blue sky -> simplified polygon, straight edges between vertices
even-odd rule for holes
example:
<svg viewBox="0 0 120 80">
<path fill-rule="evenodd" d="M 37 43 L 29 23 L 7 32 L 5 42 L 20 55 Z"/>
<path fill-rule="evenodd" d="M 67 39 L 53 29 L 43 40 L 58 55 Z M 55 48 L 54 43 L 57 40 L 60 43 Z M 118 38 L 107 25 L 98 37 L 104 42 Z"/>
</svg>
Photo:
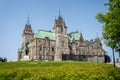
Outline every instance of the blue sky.
<svg viewBox="0 0 120 80">
<path fill-rule="evenodd" d="M 101 36 L 102 30 L 102 24 L 98 22 L 95 18 L 96 15 L 101 12 L 104 13 L 107 11 L 107 7 L 103 6 L 105 5 L 103 4 L 107 2 L 107 0 L 0 0 L 0 36 L 1 34 L 0 41 L 0 57 L 5 57 L 9 60 L 8 61 L 12 60 L 13 61 L 17 60 L 17 51 L 20 46 L 21 48 L 22 40 L 22 33 L 25 26 L 27 20 L 28 14 L 29 12 L 30 21 L 32 28 L 35 34 L 39 29 L 52 30 L 53 30 L 53 27 L 55 18 L 57 18 L 59 14 L 59 10 L 61 11 L 61 15 L 65 21 L 66 24 L 68 28 L 68 33 L 72 31 L 77 31 L 82 32 L 84 39 L 87 40 L 93 39 L 97 37 L 97 33 L 98 31 L 98 36 Z M 112 57 L 110 48 L 104 46 L 105 49 L 109 54 Z"/>
</svg>

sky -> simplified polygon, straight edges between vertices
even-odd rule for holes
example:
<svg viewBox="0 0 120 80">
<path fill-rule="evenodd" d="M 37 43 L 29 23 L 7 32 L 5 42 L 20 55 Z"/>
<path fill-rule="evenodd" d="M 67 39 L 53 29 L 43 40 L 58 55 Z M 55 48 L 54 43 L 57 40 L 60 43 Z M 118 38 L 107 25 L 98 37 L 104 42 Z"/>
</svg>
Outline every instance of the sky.
<svg viewBox="0 0 120 80">
<path fill-rule="evenodd" d="M 99 37 L 103 36 L 102 35 L 102 28 L 103 24 L 99 23 L 96 19 L 95 16 L 99 13 L 103 13 L 107 12 L 107 7 L 103 6 L 105 5 L 103 4 L 107 2 L 107 0 L 0 0 L 0 36 L 1 34 L 0 41 L 0 57 L 5 57 L 9 60 L 7 61 L 15 61 L 17 60 L 17 56 L 18 48 L 20 48 L 22 44 L 22 36 L 23 30 L 27 21 L 28 15 L 29 14 L 30 23 L 32 27 L 34 33 L 37 33 L 39 29 L 48 30 L 54 31 L 53 30 L 54 20 L 59 16 L 59 12 L 60 10 L 60 14 L 65 21 L 66 24 L 68 28 L 68 33 L 75 31 L 78 31 L 82 33 L 85 40 L 95 39 L 97 36 L 97 32 Z M 112 53 L 111 49 L 103 44 L 103 48 L 107 51 L 110 57 L 112 58 Z M 116 56 L 117 57 L 118 57 L 117 53 Z"/>
</svg>

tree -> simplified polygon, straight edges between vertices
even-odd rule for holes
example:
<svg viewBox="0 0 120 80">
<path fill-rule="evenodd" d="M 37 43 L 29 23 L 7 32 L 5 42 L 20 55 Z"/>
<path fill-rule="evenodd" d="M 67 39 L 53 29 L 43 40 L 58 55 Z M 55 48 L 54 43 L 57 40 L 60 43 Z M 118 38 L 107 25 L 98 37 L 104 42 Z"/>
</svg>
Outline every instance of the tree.
<svg viewBox="0 0 120 80">
<path fill-rule="evenodd" d="M 104 42 L 106 45 L 112 48 L 113 56 L 113 60 L 114 66 L 115 68 L 115 58 L 114 53 L 115 49 L 120 55 L 120 0 L 109 0 L 109 2 L 104 5 L 107 6 L 108 6 L 108 12 L 104 13 L 101 13 L 97 14 L 96 18 L 99 22 L 104 23 L 103 26 L 102 35 L 103 33 Z"/>
<path fill-rule="evenodd" d="M 4 58 L 0 57 L 0 62 L 7 62 L 7 58 Z"/>
</svg>

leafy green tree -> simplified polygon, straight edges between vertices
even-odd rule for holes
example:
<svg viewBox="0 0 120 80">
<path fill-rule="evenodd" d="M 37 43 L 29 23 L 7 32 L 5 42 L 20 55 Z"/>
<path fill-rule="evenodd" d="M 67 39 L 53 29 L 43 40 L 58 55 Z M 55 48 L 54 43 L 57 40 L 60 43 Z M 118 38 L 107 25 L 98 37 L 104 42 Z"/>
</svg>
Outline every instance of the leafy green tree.
<svg viewBox="0 0 120 80">
<path fill-rule="evenodd" d="M 114 68 L 115 66 L 115 58 L 114 53 L 115 49 L 120 55 L 120 0 L 109 0 L 109 2 L 104 5 L 107 6 L 108 6 L 108 12 L 104 13 L 101 13 L 97 14 L 96 19 L 100 22 L 104 24 L 103 27 L 102 33 L 103 35 L 104 41 L 106 45 L 112 48 L 113 56 Z"/>
</svg>

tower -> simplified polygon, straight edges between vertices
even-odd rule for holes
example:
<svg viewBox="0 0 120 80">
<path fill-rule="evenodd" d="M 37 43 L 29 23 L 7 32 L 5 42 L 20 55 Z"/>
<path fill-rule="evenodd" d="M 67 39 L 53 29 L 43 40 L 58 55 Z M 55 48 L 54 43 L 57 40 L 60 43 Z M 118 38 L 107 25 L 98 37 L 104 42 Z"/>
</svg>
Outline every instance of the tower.
<svg viewBox="0 0 120 80">
<path fill-rule="evenodd" d="M 55 19 L 54 27 L 53 30 L 54 28 L 54 33 L 57 34 L 65 34 L 63 35 L 67 34 L 67 26 L 66 26 L 64 21 L 62 17 L 59 15 L 58 19 Z"/>
<path fill-rule="evenodd" d="M 25 23 L 25 28 L 24 28 L 22 36 L 23 40 L 23 46 L 27 46 L 25 45 L 27 44 L 31 41 L 33 40 L 34 36 L 34 34 L 32 30 L 31 25 L 29 21 L 29 15 L 28 18 L 26 25 Z"/>
<path fill-rule="evenodd" d="M 55 19 L 54 28 L 53 27 L 54 31 L 54 32 L 56 39 L 56 46 L 55 57 L 55 61 L 61 61 L 62 59 L 62 55 L 65 54 L 69 53 L 68 42 L 67 30 L 67 26 L 66 26 L 64 21 L 62 17 L 61 17 L 59 13 L 58 19 Z"/>
</svg>

